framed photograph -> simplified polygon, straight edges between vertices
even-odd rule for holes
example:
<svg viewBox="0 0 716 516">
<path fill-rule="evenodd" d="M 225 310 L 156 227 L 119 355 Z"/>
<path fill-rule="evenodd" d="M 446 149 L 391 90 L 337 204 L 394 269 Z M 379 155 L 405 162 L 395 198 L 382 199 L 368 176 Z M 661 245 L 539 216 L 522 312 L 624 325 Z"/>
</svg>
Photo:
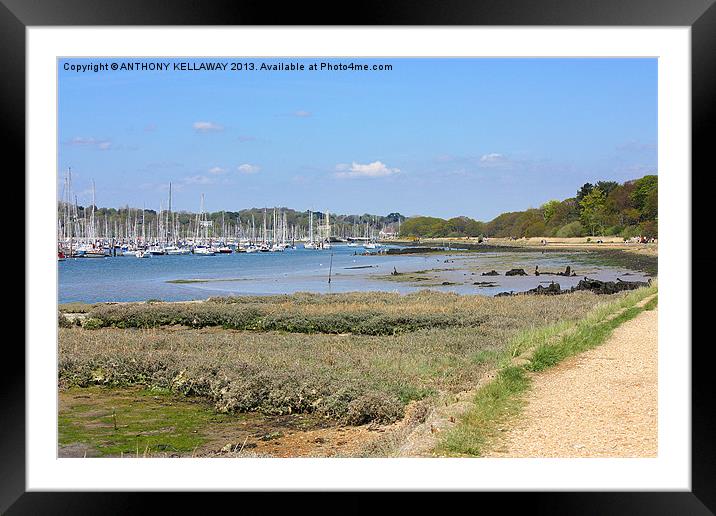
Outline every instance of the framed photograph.
<svg viewBox="0 0 716 516">
<path fill-rule="evenodd" d="M 496 6 L 463 1 L 365 5 L 348 21 L 312 5 L 273 9 L 254 3 L 93 3 L 2 0 L 3 108 L 8 144 L 26 173 L 26 333 L 23 374 L 4 378 L 7 415 L 1 440 L 0 507 L 10 514 L 108 510 L 141 508 L 137 491 L 413 491 L 528 492 L 520 500 L 550 512 L 572 513 L 591 505 L 602 512 L 709 513 L 715 508 L 713 424 L 703 345 L 692 345 L 691 235 L 704 235 L 691 215 L 692 169 L 706 166 L 706 130 L 713 124 L 716 10 L 709 2 L 664 3 L 506 2 Z"/>
</svg>

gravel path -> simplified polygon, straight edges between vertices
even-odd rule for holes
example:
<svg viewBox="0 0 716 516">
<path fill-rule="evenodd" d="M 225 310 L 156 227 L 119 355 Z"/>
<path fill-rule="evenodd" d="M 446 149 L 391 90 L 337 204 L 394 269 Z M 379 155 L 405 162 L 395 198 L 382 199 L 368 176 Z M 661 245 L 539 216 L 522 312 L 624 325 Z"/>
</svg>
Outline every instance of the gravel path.
<svg viewBox="0 0 716 516">
<path fill-rule="evenodd" d="M 657 451 L 657 309 L 644 312 L 617 328 L 606 342 L 596 348 L 566 360 L 553 368 L 533 376 L 533 385 L 526 397 L 526 405 L 520 417 L 506 429 L 503 435 L 486 456 L 497 457 L 656 457 Z"/>
</svg>

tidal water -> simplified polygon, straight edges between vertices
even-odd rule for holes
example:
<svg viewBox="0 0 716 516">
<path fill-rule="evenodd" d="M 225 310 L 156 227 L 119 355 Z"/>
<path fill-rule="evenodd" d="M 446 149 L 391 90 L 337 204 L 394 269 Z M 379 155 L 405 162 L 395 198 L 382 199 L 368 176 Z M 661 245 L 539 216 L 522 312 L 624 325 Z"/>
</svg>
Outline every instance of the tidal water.
<svg viewBox="0 0 716 516">
<path fill-rule="evenodd" d="M 624 269 L 581 264 L 574 256 L 566 253 L 505 252 L 407 255 L 356 255 L 362 248 L 335 245 L 330 251 L 298 249 L 272 253 L 243 253 L 209 256 L 190 255 L 176 256 L 154 256 L 143 259 L 122 256 L 99 259 L 76 258 L 58 262 L 58 302 L 144 301 L 150 299 L 169 301 L 205 299 L 214 296 L 241 295 L 262 295 L 301 292 L 331 293 L 355 291 L 382 291 L 406 293 L 426 288 L 448 292 L 490 295 L 506 291 L 523 291 L 554 280 L 564 289 L 573 286 L 586 275 L 593 279 L 643 281 L 648 277 L 641 273 Z M 401 273 L 424 271 L 440 280 L 425 282 L 428 286 L 413 282 L 391 281 L 389 275 L 394 269 Z M 578 277 L 533 276 L 535 264 L 543 271 L 559 271 L 569 265 L 576 270 Z M 523 268 L 530 276 L 505 277 L 504 272 L 514 267 Z M 480 273 L 494 268 L 501 276 L 482 277 Z M 473 284 L 479 281 L 494 281 L 496 286 L 482 287 Z M 205 280 L 201 282 L 172 283 L 177 280 Z"/>
</svg>

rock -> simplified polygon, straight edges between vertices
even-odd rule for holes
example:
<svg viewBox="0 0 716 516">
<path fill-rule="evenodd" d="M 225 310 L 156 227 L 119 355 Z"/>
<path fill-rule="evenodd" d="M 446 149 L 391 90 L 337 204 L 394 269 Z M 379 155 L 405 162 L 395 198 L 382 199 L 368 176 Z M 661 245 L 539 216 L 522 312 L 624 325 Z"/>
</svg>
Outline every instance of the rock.
<svg viewBox="0 0 716 516">
<path fill-rule="evenodd" d="M 528 274 L 523 270 L 525 269 L 517 269 L 515 268 L 510 270 L 505 273 L 506 276 L 525 276 Z"/>
<path fill-rule="evenodd" d="M 600 294 L 612 294 L 627 290 L 633 290 L 642 287 L 648 286 L 651 282 L 628 281 L 624 281 L 618 278 L 616 282 L 595 280 L 592 280 L 585 277 L 584 279 L 579 281 L 578 285 L 569 290 L 572 291 L 585 290 Z"/>
<path fill-rule="evenodd" d="M 627 290 L 632 290 L 643 287 L 649 286 L 651 282 L 628 281 L 624 281 L 618 278 L 616 282 L 587 279 L 586 277 L 575 286 L 566 290 L 562 290 L 559 284 L 553 282 L 547 286 L 539 285 L 535 288 L 516 294 L 513 292 L 504 292 L 496 294 L 495 297 L 519 295 L 558 295 L 578 291 L 589 291 L 598 294 L 612 294 Z"/>
<path fill-rule="evenodd" d="M 525 294 L 542 295 L 557 295 L 562 293 L 560 285 L 557 283 L 552 282 L 547 286 L 538 285 L 536 288 L 528 290 Z"/>
<path fill-rule="evenodd" d="M 491 272 L 484 272 L 480 275 L 485 276 L 496 276 L 500 274 L 494 270 L 489 271 Z"/>
</svg>

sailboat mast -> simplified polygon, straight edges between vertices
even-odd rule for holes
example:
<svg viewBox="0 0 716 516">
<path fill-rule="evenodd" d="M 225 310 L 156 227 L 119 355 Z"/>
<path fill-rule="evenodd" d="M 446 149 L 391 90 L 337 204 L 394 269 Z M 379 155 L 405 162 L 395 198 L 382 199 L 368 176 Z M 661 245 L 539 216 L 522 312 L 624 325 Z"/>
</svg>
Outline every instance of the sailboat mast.
<svg viewBox="0 0 716 516">
<path fill-rule="evenodd" d="M 166 232 L 165 241 L 169 244 L 169 237 L 170 233 L 173 234 L 173 231 L 170 231 L 171 214 L 172 192 L 172 186 L 170 181 L 169 186 L 169 193 L 168 208 L 166 224 Z"/>
</svg>

